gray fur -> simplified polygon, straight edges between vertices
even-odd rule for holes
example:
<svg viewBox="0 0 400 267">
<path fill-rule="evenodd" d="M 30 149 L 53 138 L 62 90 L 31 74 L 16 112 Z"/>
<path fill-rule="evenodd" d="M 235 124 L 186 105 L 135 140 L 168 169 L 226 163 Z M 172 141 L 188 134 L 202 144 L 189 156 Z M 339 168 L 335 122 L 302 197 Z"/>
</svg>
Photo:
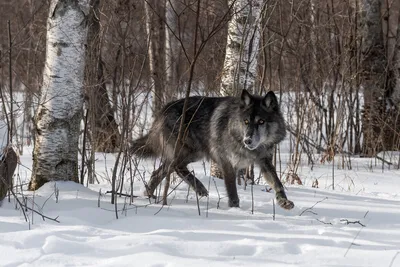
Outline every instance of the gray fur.
<svg viewBox="0 0 400 267">
<path fill-rule="evenodd" d="M 238 98 L 234 97 L 205 97 L 197 96 L 188 98 L 188 107 L 185 119 L 185 136 L 180 153 L 174 159 L 174 149 L 179 130 L 180 120 L 182 114 L 184 99 L 177 100 L 166 105 L 161 112 L 157 115 L 148 135 L 134 141 L 131 148 L 132 153 L 144 158 L 153 157 L 161 157 L 163 163 L 152 175 L 147 187 L 147 195 L 152 196 L 157 186 L 167 174 L 170 167 L 201 196 L 209 195 L 206 188 L 187 168 L 188 164 L 205 158 L 214 160 L 222 170 L 229 200 L 229 207 L 239 207 L 239 199 L 236 186 L 236 174 L 239 169 L 247 167 L 252 163 L 259 165 L 265 179 L 275 191 L 278 204 L 285 209 L 291 209 L 295 205 L 287 198 L 272 162 L 273 147 L 284 139 L 286 134 L 285 125 L 275 94 L 271 91 L 264 97 L 252 95 L 243 89 L 242 97 Z"/>
</svg>

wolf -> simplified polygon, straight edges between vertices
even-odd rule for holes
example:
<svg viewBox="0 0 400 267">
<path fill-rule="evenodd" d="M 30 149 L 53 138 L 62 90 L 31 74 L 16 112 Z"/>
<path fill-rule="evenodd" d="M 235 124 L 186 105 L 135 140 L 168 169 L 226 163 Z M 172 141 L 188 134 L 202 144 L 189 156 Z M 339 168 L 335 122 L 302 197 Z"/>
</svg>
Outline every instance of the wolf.
<svg viewBox="0 0 400 267">
<path fill-rule="evenodd" d="M 175 171 L 180 177 L 194 189 L 199 196 L 208 196 L 208 190 L 187 168 L 188 164 L 205 158 L 214 160 L 222 171 L 229 202 L 229 207 L 239 207 L 239 199 L 236 184 L 236 176 L 237 172 L 253 163 L 259 166 L 264 178 L 275 192 L 275 196 L 279 206 L 285 209 L 291 209 L 295 206 L 292 201 L 288 200 L 283 186 L 272 163 L 274 145 L 280 143 L 286 136 L 286 126 L 275 94 L 271 90 L 264 97 L 250 94 L 247 90 L 243 90 L 240 97 L 213 97 L 193 96 L 188 98 L 184 120 L 182 137 L 178 145 L 179 130 L 184 108 L 185 99 L 170 102 L 157 114 L 148 134 L 132 142 L 129 152 L 141 158 L 153 158 L 160 157 L 162 163 L 159 168 L 152 173 L 150 180 L 146 186 L 146 195 L 151 196 L 164 177 Z"/>
</svg>

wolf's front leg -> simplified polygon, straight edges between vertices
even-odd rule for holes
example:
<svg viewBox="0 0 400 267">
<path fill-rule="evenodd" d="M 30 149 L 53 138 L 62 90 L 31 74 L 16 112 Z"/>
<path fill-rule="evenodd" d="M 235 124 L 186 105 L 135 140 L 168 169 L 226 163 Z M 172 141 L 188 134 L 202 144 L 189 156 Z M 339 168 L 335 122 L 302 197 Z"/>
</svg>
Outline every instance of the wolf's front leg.
<svg viewBox="0 0 400 267">
<path fill-rule="evenodd" d="M 287 199 L 283 186 L 277 175 L 276 169 L 275 168 L 272 163 L 272 159 L 268 158 L 266 158 L 260 163 L 260 167 L 264 178 L 272 188 L 275 191 L 277 203 L 283 208 L 289 210 L 293 208 L 295 204 L 291 201 Z"/>
<path fill-rule="evenodd" d="M 231 164 L 227 161 L 223 162 L 220 162 L 219 166 L 222 170 L 225 184 L 229 200 L 229 207 L 239 207 L 239 203 L 240 203 L 237 191 L 236 182 L 236 173 L 234 169 Z"/>
</svg>

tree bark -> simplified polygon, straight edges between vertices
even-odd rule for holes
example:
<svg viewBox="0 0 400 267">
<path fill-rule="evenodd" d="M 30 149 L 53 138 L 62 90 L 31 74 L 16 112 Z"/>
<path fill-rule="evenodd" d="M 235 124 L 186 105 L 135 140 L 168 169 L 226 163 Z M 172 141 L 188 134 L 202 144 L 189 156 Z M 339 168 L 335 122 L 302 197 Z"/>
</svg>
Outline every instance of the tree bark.
<svg viewBox="0 0 400 267">
<path fill-rule="evenodd" d="M 40 100 L 35 118 L 35 145 L 33 153 L 33 170 L 29 188 L 34 191 L 48 181 L 61 180 L 69 180 L 78 182 L 78 142 L 83 103 L 83 89 L 85 58 L 85 49 L 87 34 L 87 16 L 89 9 L 89 0 L 51 0 L 47 24 L 46 49 L 46 58 L 43 76 L 43 83 L 41 90 Z"/>
<path fill-rule="evenodd" d="M 179 43 L 177 39 L 174 35 L 179 35 L 179 26 L 177 17 L 176 12 L 180 12 L 182 8 L 180 3 L 176 0 L 166 0 L 165 15 L 165 20 L 167 25 L 165 28 L 165 70 L 166 74 L 165 85 L 165 101 L 168 102 L 172 100 L 174 95 L 179 92 L 178 77 L 178 63 L 179 47 Z"/>
<path fill-rule="evenodd" d="M 1 156 L 0 163 L 0 205 L 2 200 L 6 197 L 8 190 L 12 190 L 13 182 L 13 175 L 17 165 L 18 161 L 18 157 L 15 151 L 12 146 L 8 146 L 3 149 Z"/>
<path fill-rule="evenodd" d="M 228 0 L 229 7 L 233 4 L 232 17 L 228 25 L 228 31 L 226 51 L 221 83 L 221 95 L 239 95 L 244 88 L 254 93 L 254 87 L 257 74 L 257 61 L 260 36 L 260 31 L 259 27 L 260 21 L 260 15 L 263 1 L 259 0 L 256 1 L 252 0 Z"/>
<path fill-rule="evenodd" d="M 102 41 L 100 37 L 100 33 L 99 8 L 100 0 L 91 0 L 90 3 L 91 8 L 88 17 L 88 32 L 87 37 L 88 49 L 86 55 L 86 69 L 85 73 L 86 91 L 89 101 L 89 113 L 94 120 L 94 121 L 89 124 L 92 125 L 91 134 L 94 152 L 114 152 L 120 145 L 120 135 L 108 95 L 104 77 L 103 64 L 101 52 Z"/>
<path fill-rule="evenodd" d="M 392 77 L 391 75 L 392 81 L 392 89 L 393 91 L 391 97 L 392 95 L 392 101 L 396 108 L 400 110 L 400 27 L 398 27 L 397 30 L 396 43 L 394 48 L 394 52 L 392 64 Z M 400 24 L 400 17 L 399 15 L 398 24 L 399 26 Z"/>
<path fill-rule="evenodd" d="M 148 56 L 150 75 L 150 80 L 152 91 L 153 111 L 157 111 L 161 109 L 164 102 L 163 87 L 164 89 L 164 81 L 163 77 L 165 73 L 165 58 L 164 54 L 165 52 L 164 48 L 165 40 L 165 27 L 164 23 L 165 19 L 165 0 L 147 0 L 145 4 L 146 30 L 149 43 Z M 154 115 L 156 112 L 153 112 Z"/>
<path fill-rule="evenodd" d="M 362 117 L 363 121 L 362 129 L 363 135 L 363 146 L 362 150 L 364 155 L 371 156 L 382 149 L 382 138 L 381 134 L 383 119 L 383 114 L 385 111 L 385 94 L 387 74 L 386 71 L 387 61 L 384 44 L 381 17 L 381 4 L 380 0 L 363 0 L 363 7 L 364 21 L 362 31 L 363 42 L 362 51 L 362 60 L 361 64 L 362 72 L 362 86 L 364 89 L 364 112 Z"/>
</svg>

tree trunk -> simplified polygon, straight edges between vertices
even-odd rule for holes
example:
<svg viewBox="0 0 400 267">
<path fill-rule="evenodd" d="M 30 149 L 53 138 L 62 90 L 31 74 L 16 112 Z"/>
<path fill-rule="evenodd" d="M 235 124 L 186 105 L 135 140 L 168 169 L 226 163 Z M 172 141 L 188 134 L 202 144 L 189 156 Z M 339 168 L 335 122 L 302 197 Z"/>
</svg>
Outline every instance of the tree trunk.
<svg viewBox="0 0 400 267">
<path fill-rule="evenodd" d="M 180 2 L 176 0 L 167 0 L 165 10 L 165 18 L 167 25 L 165 28 L 165 69 L 166 73 L 165 88 L 165 101 L 168 102 L 172 100 L 174 95 L 179 92 L 178 89 L 178 67 L 179 43 L 177 39 L 174 34 L 179 35 L 178 19 L 176 13 L 182 9 Z"/>
<path fill-rule="evenodd" d="M 24 142 L 26 139 L 26 145 L 31 146 L 32 137 L 33 133 L 32 120 L 33 94 L 33 90 L 36 86 L 35 77 L 35 66 L 33 66 L 33 63 L 35 55 L 34 41 L 32 37 L 35 36 L 34 25 L 33 23 L 28 26 L 29 34 L 31 37 L 29 40 L 27 60 L 27 68 L 26 72 L 28 85 L 25 90 L 24 99 L 24 115 L 22 129 L 22 139 L 20 151 L 21 156 L 23 153 Z M 35 8 L 33 0 L 29 0 L 27 4 L 28 4 L 29 8 L 29 13 L 33 21 L 35 16 Z"/>
<path fill-rule="evenodd" d="M 393 48 L 393 57 L 390 63 L 389 69 L 390 67 L 388 86 L 386 94 L 387 99 L 385 104 L 385 114 L 383 114 L 384 122 L 385 120 L 384 126 L 382 129 L 382 136 L 383 150 L 390 150 L 395 151 L 400 149 L 400 28 L 398 24 L 396 29 L 397 33 L 395 37 L 396 41 Z M 400 16 L 398 15 L 397 21 L 400 23 Z M 396 5 L 400 5 L 397 1 Z"/>
<path fill-rule="evenodd" d="M 100 35 L 99 6 L 100 0 L 91 0 L 90 5 L 91 7 L 88 18 L 88 31 L 87 38 L 88 48 L 86 56 L 86 72 L 85 70 L 86 93 L 89 99 L 89 112 L 94 121 L 89 124 L 93 125 L 93 129 L 91 129 L 94 147 L 93 150 L 97 152 L 114 152 L 120 145 L 120 136 L 108 95 L 105 83 L 103 68 L 103 64 L 101 52 L 102 41 Z"/>
<path fill-rule="evenodd" d="M 165 64 L 164 50 L 165 38 L 165 27 L 164 23 L 165 19 L 165 0 L 148 0 L 145 4 L 146 28 L 149 43 L 148 54 L 149 67 L 153 101 L 153 114 L 162 108 L 164 100 L 163 90 L 164 86 Z"/>
<path fill-rule="evenodd" d="M 396 105 L 397 99 L 396 76 L 398 76 L 398 56 L 395 50 L 393 60 L 389 60 L 389 47 L 385 48 L 382 23 L 381 4 L 381 0 L 363 0 L 363 7 L 364 18 L 363 33 L 362 60 L 362 85 L 364 89 L 364 107 L 362 131 L 363 133 L 363 146 L 362 150 L 365 155 L 372 156 L 378 152 L 384 150 L 399 150 L 399 141 L 400 121 Z"/>
<path fill-rule="evenodd" d="M 263 0 L 253 0 L 228 0 L 228 6 L 234 5 L 232 11 L 232 17 L 228 25 L 228 31 L 226 51 L 221 83 L 221 95 L 239 95 L 244 88 L 254 93 L 254 87 L 257 74 L 257 62 L 260 34 L 259 23 L 260 25 L 260 16 Z"/>
<path fill-rule="evenodd" d="M 244 88 L 254 93 L 255 80 L 257 75 L 257 61 L 260 37 L 260 16 L 263 0 L 254 1 L 250 0 L 229 0 L 228 5 L 230 8 L 233 4 L 232 13 L 232 17 L 228 25 L 228 30 L 226 52 L 221 82 L 220 94 L 225 95 L 239 95 Z M 210 175 L 215 177 L 222 178 L 222 173 L 219 169 L 216 163 L 212 161 L 211 164 Z"/>
<path fill-rule="evenodd" d="M 364 0 L 363 4 L 364 22 L 362 32 L 363 37 L 362 56 L 361 69 L 362 67 L 362 85 L 364 89 L 364 107 L 362 131 L 363 133 L 363 153 L 368 156 L 372 156 L 377 152 L 382 149 L 382 139 L 381 132 L 383 120 L 382 116 L 385 111 L 385 96 L 386 80 L 387 76 L 386 72 L 387 60 L 384 45 L 381 18 L 381 4 L 380 0 Z"/>
<path fill-rule="evenodd" d="M 397 29 L 396 43 L 394 48 L 394 52 L 392 64 L 393 64 L 392 69 L 392 73 L 391 77 L 392 79 L 391 83 L 393 92 L 391 93 L 393 104 L 395 105 L 396 109 L 400 110 L 400 25 Z M 400 17 L 399 15 L 398 24 L 399 26 L 400 24 Z"/>
<path fill-rule="evenodd" d="M 69 180 L 78 182 L 78 142 L 83 102 L 83 88 L 85 60 L 85 49 L 87 34 L 87 23 L 86 19 L 89 9 L 89 0 L 51 0 L 49 14 L 47 22 L 46 57 L 39 105 L 35 118 L 35 145 L 33 153 L 33 170 L 29 188 L 34 191 L 48 181 L 61 180 Z"/>
<path fill-rule="evenodd" d="M 1 156 L 0 163 L 0 205 L 2 200 L 6 197 L 8 190 L 12 190 L 13 184 L 13 175 L 15 170 L 18 163 L 18 157 L 15 151 L 12 146 L 8 146 L 3 149 Z"/>
</svg>

